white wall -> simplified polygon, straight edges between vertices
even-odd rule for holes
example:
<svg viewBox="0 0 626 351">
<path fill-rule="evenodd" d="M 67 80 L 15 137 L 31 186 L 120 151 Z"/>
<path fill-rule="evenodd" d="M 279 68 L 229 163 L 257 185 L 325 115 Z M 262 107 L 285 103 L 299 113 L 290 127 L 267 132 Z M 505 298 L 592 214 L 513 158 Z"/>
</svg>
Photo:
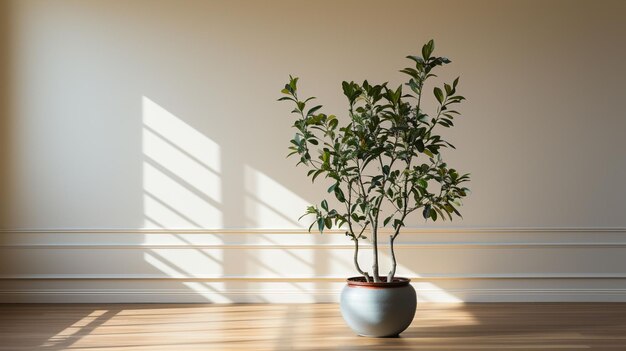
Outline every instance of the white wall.
<svg viewBox="0 0 626 351">
<path fill-rule="evenodd" d="M 0 44 L 6 54 L 1 57 L 2 174 L 0 286 L 4 300 L 57 301 L 133 300 L 230 301 L 333 300 L 342 277 L 352 274 L 348 241 L 340 235 L 318 236 L 301 231 L 309 223 L 296 221 L 307 204 L 320 201 L 326 184 L 311 185 L 293 159 L 284 159 L 291 134 L 289 107 L 275 101 L 289 74 L 299 75 L 303 93 L 317 96 L 329 113 L 345 113 L 340 80 L 401 81 L 405 55 L 415 53 L 424 41 L 434 37 L 438 52 L 453 59 L 439 77 L 446 79 L 461 75 L 461 90 L 468 100 L 456 127 L 445 133 L 459 150 L 445 155 L 453 166 L 472 173 L 472 194 L 463 207 L 464 221 L 432 224 L 415 219 L 400 245 L 401 273 L 418 279 L 424 298 L 450 300 L 626 300 L 624 263 L 626 178 L 624 98 L 626 5 L 623 1 L 465 1 L 435 2 L 321 1 L 317 2 L 191 1 L 0 1 Z M 454 227 L 441 233 L 423 228 Z"/>
</svg>

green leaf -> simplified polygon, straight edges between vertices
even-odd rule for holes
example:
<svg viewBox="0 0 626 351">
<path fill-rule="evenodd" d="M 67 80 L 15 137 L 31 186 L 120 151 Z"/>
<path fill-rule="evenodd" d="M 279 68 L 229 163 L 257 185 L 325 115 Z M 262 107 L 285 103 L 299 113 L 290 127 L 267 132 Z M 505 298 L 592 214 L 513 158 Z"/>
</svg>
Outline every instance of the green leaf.
<svg viewBox="0 0 626 351">
<path fill-rule="evenodd" d="M 291 87 L 292 91 L 296 91 L 297 89 L 297 82 L 299 78 L 297 77 L 290 79 L 289 86 Z"/>
<path fill-rule="evenodd" d="M 389 216 L 391 217 L 387 217 L 385 220 L 384 219 L 383 226 L 386 226 L 391 219 L 393 218 L 393 216 Z"/>
<path fill-rule="evenodd" d="M 441 104 L 442 104 L 444 100 L 444 96 L 442 90 L 440 88 L 436 87 L 434 89 L 434 94 L 439 102 Z"/>
<path fill-rule="evenodd" d="M 329 162 L 330 154 L 328 150 L 325 150 L 322 155 L 322 160 L 324 163 L 328 163 Z"/>
<path fill-rule="evenodd" d="M 324 218 L 321 217 L 317 219 L 318 229 L 322 234 L 325 226 Z"/>
<path fill-rule="evenodd" d="M 422 57 L 410 55 L 405 57 L 414 61 L 418 64 L 424 64 L 424 59 Z"/>
<path fill-rule="evenodd" d="M 423 217 L 426 219 L 430 218 L 431 206 L 430 204 L 427 204 L 424 209 L 423 212 Z"/>
<path fill-rule="evenodd" d="M 417 139 L 415 145 L 418 151 L 420 152 L 424 152 L 425 148 L 424 144 L 422 139 Z"/>
<path fill-rule="evenodd" d="M 422 53 L 424 60 L 428 60 L 430 57 L 434 49 L 434 42 L 435 41 L 431 40 L 429 42 L 422 47 Z"/>
<path fill-rule="evenodd" d="M 325 225 L 327 229 L 331 229 L 332 225 L 332 219 L 328 217 L 324 220 Z"/>
<path fill-rule="evenodd" d="M 336 119 L 330 119 L 329 123 L 328 124 L 329 129 L 332 130 L 336 129 L 336 128 L 338 124 L 338 120 Z"/>
<path fill-rule="evenodd" d="M 428 47 L 428 44 L 425 44 L 422 48 L 422 55 L 424 59 L 424 60 L 428 60 L 428 59 L 430 55 Z"/>
<path fill-rule="evenodd" d="M 411 78 L 407 84 L 411 89 L 411 90 L 417 94 L 421 93 L 420 92 L 420 88 L 416 82 L 412 79 Z"/>
<path fill-rule="evenodd" d="M 452 210 L 457 216 L 462 217 L 462 216 L 458 210 L 453 206 L 451 205 L 453 204 L 448 203 L 448 204 L 451 208 Z"/>
<path fill-rule="evenodd" d="M 321 203 L 321 207 L 326 211 L 328 211 L 328 204 L 326 200 L 323 200 Z"/>
<path fill-rule="evenodd" d="M 419 75 L 418 71 L 416 69 L 410 68 L 406 68 L 402 70 L 399 71 L 406 74 L 412 77 L 417 79 L 417 78 Z"/>
<path fill-rule="evenodd" d="M 426 148 L 432 152 L 432 154 L 439 154 L 439 147 L 440 146 L 431 144 L 432 145 L 428 145 Z"/>
<path fill-rule="evenodd" d="M 426 189 L 428 187 L 428 183 L 425 179 L 420 178 L 417 182 L 419 187 L 424 188 L 422 189 Z"/>
<path fill-rule="evenodd" d="M 309 116 L 313 114 L 318 110 L 323 107 L 322 105 L 318 105 L 312 108 L 307 112 L 307 116 Z"/>
<path fill-rule="evenodd" d="M 403 225 L 403 222 L 399 219 L 395 219 L 394 222 L 393 226 L 394 228 L 398 228 L 398 227 Z"/>
<path fill-rule="evenodd" d="M 336 197 L 340 202 L 344 203 L 346 200 L 345 201 L 345 196 L 343 192 L 340 187 L 339 188 L 338 186 L 334 188 L 334 192 Z"/>
<path fill-rule="evenodd" d="M 330 193 L 334 191 L 335 187 L 336 187 L 340 184 L 336 183 L 332 185 L 328 188 L 327 192 Z"/>
<path fill-rule="evenodd" d="M 317 170 L 314 174 L 312 178 L 312 182 L 314 182 L 317 177 L 322 173 L 325 171 L 322 170 Z"/>
<path fill-rule="evenodd" d="M 342 83 L 342 87 L 344 94 L 346 97 L 350 97 L 352 93 L 352 88 L 351 84 L 346 81 L 343 81 Z"/>
</svg>

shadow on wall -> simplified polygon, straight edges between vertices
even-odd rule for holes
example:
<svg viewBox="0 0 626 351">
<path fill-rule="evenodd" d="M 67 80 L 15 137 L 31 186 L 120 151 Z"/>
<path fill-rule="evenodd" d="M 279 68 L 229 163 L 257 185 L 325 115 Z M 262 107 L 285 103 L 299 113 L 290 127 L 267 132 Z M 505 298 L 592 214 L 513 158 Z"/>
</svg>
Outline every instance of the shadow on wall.
<svg viewBox="0 0 626 351">
<path fill-rule="evenodd" d="M 290 278 L 289 271 L 281 268 L 289 267 L 293 273 L 313 277 L 327 270 L 326 260 L 317 260 L 318 250 L 308 250 L 303 256 L 288 249 L 276 249 L 276 245 L 281 245 L 279 234 L 257 234 L 252 239 L 246 230 L 201 232 L 206 228 L 223 228 L 230 223 L 243 223 L 249 228 L 303 228 L 296 220 L 308 203 L 265 174 L 246 164 L 234 164 L 232 158 L 225 156 L 220 145 L 145 95 L 142 99 L 142 122 L 144 227 L 157 229 L 176 245 L 185 246 L 179 250 L 153 249 L 144 253 L 144 260 L 171 278 L 197 277 L 196 281 L 182 281 L 184 286 L 213 302 L 233 302 L 218 292 L 224 290 L 231 294 L 239 292 L 249 292 L 248 278 L 259 281 L 272 286 L 272 281 Z M 235 202 L 240 214 L 228 214 L 224 209 L 224 202 Z M 296 282 L 282 282 L 282 288 L 288 285 L 304 293 L 308 292 Z M 251 298 L 253 302 L 268 302 L 261 293 Z M 185 233 L 180 228 L 202 230 L 195 233 Z M 224 178 L 224 169 L 231 174 Z M 320 284 L 313 284 L 317 290 Z"/>
<path fill-rule="evenodd" d="M 142 129 L 144 228 L 158 229 L 160 243 L 168 242 L 178 248 L 153 248 L 144 253 L 144 261 L 171 279 L 178 279 L 186 289 L 213 302 L 233 302 L 228 294 L 245 293 L 249 302 L 286 302 L 282 300 L 268 300 L 263 294 L 271 295 L 285 290 L 300 293 L 299 302 L 319 302 L 316 296 L 336 293 L 342 283 L 340 279 L 354 274 L 352 259 L 352 244 L 343 235 L 327 234 L 284 235 L 279 231 L 258 232 L 257 228 L 293 228 L 300 233 L 305 227 L 296 220 L 310 202 L 304 199 L 266 173 L 254 167 L 237 152 L 245 149 L 228 150 L 233 144 L 224 146 L 148 96 L 142 96 Z M 421 282 L 421 288 L 428 292 L 421 295 L 421 301 L 429 301 L 429 294 L 434 294 L 435 298 L 456 301 L 460 300 L 431 283 Z M 230 230 L 206 230 L 206 228 L 226 228 L 234 223 L 245 223 L 247 228 L 255 228 L 251 232 L 242 229 Z M 406 257 L 408 266 L 400 266 L 399 271 L 410 276 L 418 276 L 411 268 L 411 257 Z M 386 252 L 382 252 L 381 266 L 386 270 L 389 259 Z M 370 252 L 365 248 L 360 258 L 364 261 L 369 260 Z M 154 234 L 146 234 L 146 241 L 153 241 Z"/>
</svg>

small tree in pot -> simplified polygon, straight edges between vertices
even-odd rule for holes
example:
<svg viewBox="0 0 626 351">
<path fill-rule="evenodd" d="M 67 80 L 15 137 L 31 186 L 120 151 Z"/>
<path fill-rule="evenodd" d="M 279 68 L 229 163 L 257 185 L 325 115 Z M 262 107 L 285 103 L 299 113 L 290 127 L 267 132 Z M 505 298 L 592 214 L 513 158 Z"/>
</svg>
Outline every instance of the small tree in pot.
<svg viewBox="0 0 626 351">
<path fill-rule="evenodd" d="M 404 93 L 402 85 L 394 89 L 386 83 L 376 85 L 365 81 L 361 84 L 343 81 L 342 86 L 349 103 L 348 123 L 341 126 L 336 116 L 320 112 L 323 105 L 308 106 L 314 97 L 304 99 L 297 94 L 298 78 L 291 77 L 281 92 L 286 95 L 278 100 L 295 103 L 294 113 L 298 116 L 293 126 L 297 131 L 291 143 L 289 156 L 299 156 L 299 162 L 310 169 L 307 174 L 314 181 L 322 176 L 333 181 L 328 190 L 340 203 L 339 208 L 331 208 L 327 200 L 322 200 L 319 206 L 309 206 L 305 215 L 316 216 L 308 231 L 315 227 L 321 232 L 334 226 L 346 229 L 345 233 L 354 243 L 354 266 L 361 276 L 348 279 L 348 284 L 342 293 L 341 306 L 344 318 L 358 334 L 374 336 L 395 335 L 406 329 L 414 316 L 416 304 L 415 293 L 407 278 L 396 278 L 396 261 L 394 243 L 409 216 L 417 212 L 426 219 L 447 220 L 460 215 L 457 208 L 469 190 L 461 185 L 470 179 L 468 174 L 461 174 L 443 162 L 440 152 L 442 148 L 455 147 L 436 133 L 441 128 L 450 128 L 459 113 L 454 107 L 465 99 L 457 93 L 458 78 L 451 83 L 432 89 L 438 105 L 434 114 L 427 114 L 422 105 L 426 82 L 432 77 L 434 68 L 450 63 L 447 58 L 433 56 L 434 44 L 432 40 L 422 47 L 422 56 L 408 56 L 416 65 L 400 70 L 410 77 L 406 84 L 410 91 Z M 391 226 L 392 230 L 389 238 L 391 269 L 385 276 L 379 272 L 379 228 Z M 359 243 L 369 229 L 374 259 L 369 272 L 358 263 Z M 369 311 L 370 317 L 376 315 L 378 319 L 374 324 L 363 311 Z M 353 290 L 356 286 L 378 288 Z"/>
</svg>

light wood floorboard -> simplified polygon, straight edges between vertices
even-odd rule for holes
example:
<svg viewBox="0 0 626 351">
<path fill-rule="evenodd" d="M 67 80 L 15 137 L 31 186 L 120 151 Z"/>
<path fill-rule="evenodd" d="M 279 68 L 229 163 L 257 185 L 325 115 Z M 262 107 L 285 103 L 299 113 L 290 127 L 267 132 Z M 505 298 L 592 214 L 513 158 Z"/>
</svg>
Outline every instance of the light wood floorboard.
<svg viewBox="0 0 626 351">
<path fill-rule="evenodd" d="M 626 304 L 534 303 L 496 303 L 490 304 L 421 304 L 411 327 L 398 338 L 373 339 L 355 336 L 345 325 L 335 304 L 241 304 L 237 305 L 167 304 L 11 304 L 0 305 L 0 350 L 104 350 L 108 351 L 131 350 L 319 350 L 550 350 L 604 349 L 626 350 Z"/>
</svg>

